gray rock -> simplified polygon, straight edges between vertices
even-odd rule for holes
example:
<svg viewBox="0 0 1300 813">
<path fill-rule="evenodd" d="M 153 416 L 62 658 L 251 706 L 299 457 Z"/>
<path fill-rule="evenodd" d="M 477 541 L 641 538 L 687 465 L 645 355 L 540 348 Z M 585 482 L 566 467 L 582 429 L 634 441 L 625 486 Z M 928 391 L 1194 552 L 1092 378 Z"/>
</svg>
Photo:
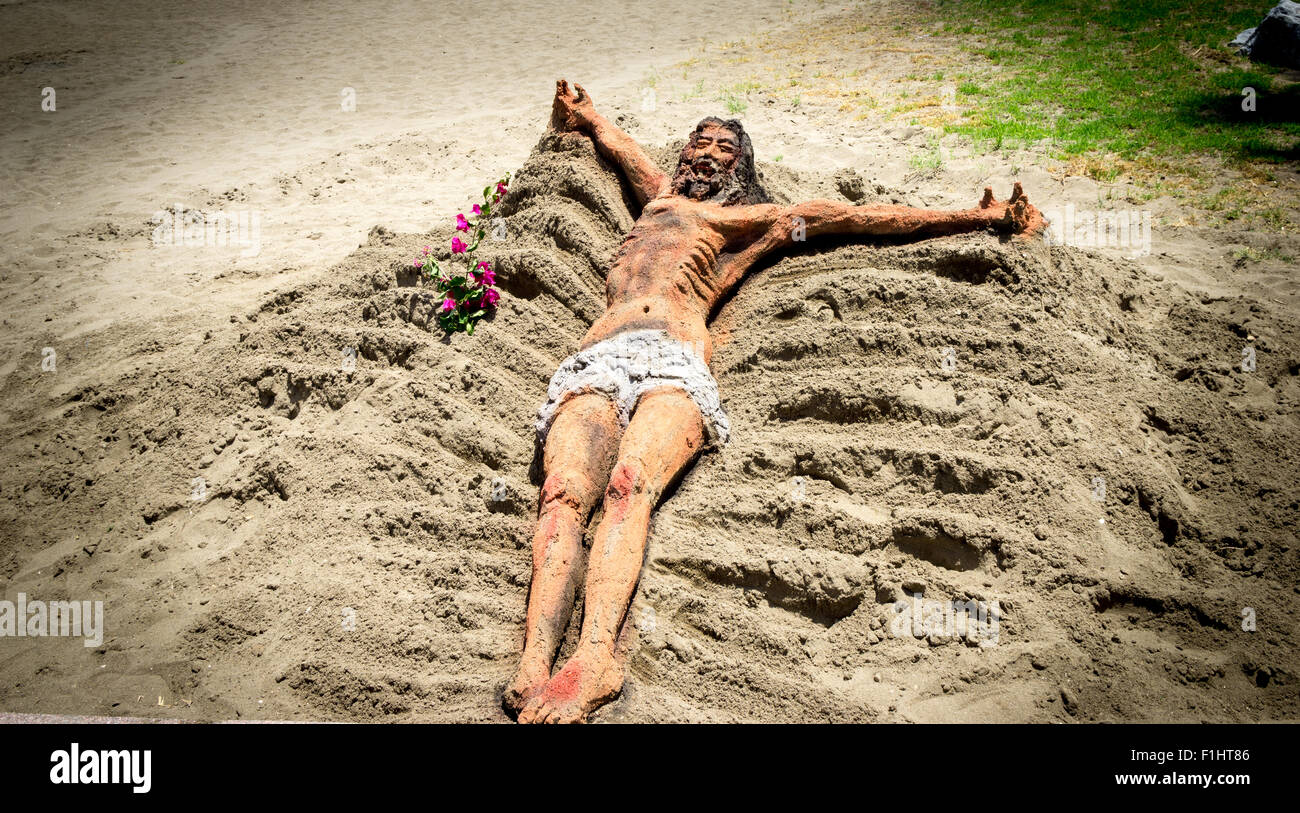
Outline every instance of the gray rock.
<svg viewBox="0 0 1300 813">
<path fill-rule="evenodd" d="M 1236 36 L 1228 45 L 1235 49 L 1239 54 L 1249 56 L 1249 44 L 1257 29 L 1251 28 L 1243 31 Z"/>
<path fill-rule="evenodd" d="M 1300 4 L 1291 0 L 1281 0 L 1264 18 L 1256 28 L 1244 31 L 1230 43 L 1242 54 L 1248 56 L 1253 60 L 1290 68 L 1300 68 Z"/>
</svg>

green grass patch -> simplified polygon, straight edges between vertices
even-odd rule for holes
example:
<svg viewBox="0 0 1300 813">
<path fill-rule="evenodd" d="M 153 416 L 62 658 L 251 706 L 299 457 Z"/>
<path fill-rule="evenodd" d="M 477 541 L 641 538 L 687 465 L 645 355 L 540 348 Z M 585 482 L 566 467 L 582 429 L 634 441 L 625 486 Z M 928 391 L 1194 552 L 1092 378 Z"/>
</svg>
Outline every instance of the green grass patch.
<svg viewBox="0 0 1300 813">
<path fill-rule="evenodd" d="M 956 90 L 966 115 L 944 127 L 993 148 L 1046 141 L 1063 157 L 1111 153 L 1129 161 L 1144 156 L 1172 157 L 1200 151 L 1238 160 L 1279 162 L 1300 159 L 1300 85 L 1284 82 L 1274 69 L 1239 58 L 1225 44 L 1240 31 L 1257 24 L 1272 3 L 1229 0 L 1107 0 L 937 0 L 934 8 L 944 34 L 961 38 L 965 48 L 987 60 L 990 69 L 966 74 Z M 1243 88 L 1255 89 L 1255 111 L 1243 110 Z"/>
<path fill-rule="evenodd" d="M 931 176 L 943 167 L 943 157 L 938 139 L 932 137 L 929 141 L 926 148 L 923 152 L 913 154 L 909 159 L 910 168 Z"/>
</svg>

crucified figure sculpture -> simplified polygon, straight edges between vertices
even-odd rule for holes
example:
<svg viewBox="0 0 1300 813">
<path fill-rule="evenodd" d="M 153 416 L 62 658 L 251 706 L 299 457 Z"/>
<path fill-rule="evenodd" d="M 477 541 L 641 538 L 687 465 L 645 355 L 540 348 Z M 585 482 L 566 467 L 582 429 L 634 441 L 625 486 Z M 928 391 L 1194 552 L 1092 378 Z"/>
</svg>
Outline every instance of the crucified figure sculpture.
<svg viewBox="0 0 1300 813">
<path fill-rule="evenodd" d="M 601 154 L 623 172 L 643 210 L 614 256 L 606 281 L 607 308 L 552 379 L 537 423 L 544 474 L 533 546 L 533 565 L 522 660 L 502 699 L 519 722 L 578 722 L 622 691 L 624 668 L 617 646 L 641 572 L 650 517 L 663 493 L 708 444 L 724 444 L 731 430 L 708 366 L 712 352 L 707 320 L 714 307 L 763 256 L 786 249 L 799 239 L 836 234 L 923 237 L 988 229 L 1035 235 L 1045 224 L 1017 183 L 1008 201 L 996 201 L 989 187 L 974 209 L 941 211 L 898 206 L 857 206 L 824 199 L 786 206 L 773 204 L 759 184 L 751 141 L 739 121 L 705 118 L 689 136 L 673 176 L 667 176 L 629 136 L 596 111 L 583 87 L 558 80 L 550 127 L 588 134 Z M 579 642 L 563 668 L 551 671 L 574 605 L 586 524 L 600 500 L 604 509 L 589 552 Z"/>
</svg>

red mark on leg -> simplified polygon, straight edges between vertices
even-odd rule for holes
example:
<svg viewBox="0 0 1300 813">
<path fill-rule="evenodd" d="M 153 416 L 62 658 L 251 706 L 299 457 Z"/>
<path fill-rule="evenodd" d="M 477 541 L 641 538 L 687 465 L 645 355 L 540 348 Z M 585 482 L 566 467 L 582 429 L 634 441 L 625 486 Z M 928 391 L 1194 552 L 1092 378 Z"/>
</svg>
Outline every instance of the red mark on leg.
<svg viewBox="0 0 1300 813">
<path fill-rule="evenodd" d="M 606 517 L 616 523 L 621 523 L 625 518 L 631 505 L 631 496 L 638 484 L 638 478 L 632 467 L 625 463 L 619 463 L 612 472 L 606 494 L 606 503 L 605 507 Z"/>
</svg>

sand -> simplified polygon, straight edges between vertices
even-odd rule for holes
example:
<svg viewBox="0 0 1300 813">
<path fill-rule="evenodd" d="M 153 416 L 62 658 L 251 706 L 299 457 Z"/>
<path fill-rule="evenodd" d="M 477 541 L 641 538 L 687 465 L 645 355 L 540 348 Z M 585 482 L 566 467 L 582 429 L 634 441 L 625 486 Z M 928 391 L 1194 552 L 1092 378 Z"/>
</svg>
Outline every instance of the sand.
<svg viewBox="0 0 1300 813">
<path fill-rule="evenodd" d="M 636 214 L 630 196 L 583 138 L 543 135 L 553 72 L 579 81 L 667 166 L 684 131 L 716 102 L 665 98 L 653 117 L 637 107 L 644 64 L 627 62 L 630 4 L 595 15 L 583 35 L 607 43 L 591 52 L 522 46 L 573 23 L 546 13 L 463 32 L 460 51 L 429 67 L 427 51 L 391 47 L 396 27 L 415 6 L 364 4 L 259 28 L 260 6 L 195 26 L 189 11 L 147 28 L 126 10 L 99 40 L 62 36 L 57 55 L 6 62 L 5 104 L 30 91 L 32 73 L 55 69 L 86 83 L 100 114 L 58 125 L 29 117 L 5 123 L 5 179 L 25 180 L 5 214 L 5 396 L 0 434 L 0 562 L 5 598 L 104 599 L 108 631 L 101 647 L 63 639 L 0 639 L 0 710 L 186 719 L 505 721 L 498 696 L 520 650 L 537 486 L 531 425 L 549 376 L 602 308 L 603 269 Z M 1297 320 L 1291 285 L 1261 289 L 1234 278 L 1213 234 L 1164 239 L 1154 257 L 1013 242 L 982 234 L 913 243 L 815 243 L 754 273 L 716 315 L 714 371 L 733 424 L 733 443 L 701 459 L 655 515 L 628 642 L 629 684 L 596 721 L 867 721 L 1267 720 L 1296 719 Z M 952 161 L 940 177 L 908 169 L 910 128 L 837 126 L 833 109 L 749 111 L 765 182 L 780 201 L 823 197 L 971 206 L 984 182 L 1005 187 L 1014 173 L 998 160 Z M 446 253 L 452 214 L 490 178 L 514 170 L 506 239 L 486 245 L 501 270 L 502 306 L 473 336 L 444 337 L 429 321 L 433 304 L 408 267 L 424 244 Z M 171 205 L 263 212 L 262 252 L 150 247 L 150 213 Z M 998 636 L 899 633 L 894 605 L 907 596 L 999 606 Z M 448 74 L 490 45 L 510 52 L 536 80 L 474 78 L 472 102 L 442 112 Z M 1096 189 L 1075 181 L 1068 192 L 1032 163 L 1015 171 L 1041 205 L 1086 202 Z M 136 108 L 180 71 L 214 92 Z M 168 42 L 186 63 L 132 76 L 126 54 L 162 55 Z M 278 102 L 241 107 L 242 77 L 263 77 Z M 332 108 L 341 81 L 358 88 L 357 116 L 343 125 Z M 675 20 L 662 12 L 633 27 L 669 39 Z M 366 90 L 346 73 L 397 78 L 405 69 L 421 75 Z M 57 347 L 57 372 L 41 372 L 42 347 Z M 1256 370 L 1240 369 L 1245 344 L 1256 349 Z M 774 10 L 769 25 L 810 25 Z M 355 371 L 341 369 L 346 347 L 359 349 Z M 17 26 L 33 8 L 0 8 Z M 1255 610 L 1257 631 L 1242 630 L 1244 608 Z M 722 35 L 732 22 L 716 13 L 707 20 Z M 403 102 L 364 108 L 369 94 Z M 52 167 L 42 151 L 65 144 Z"/>
</svg>

